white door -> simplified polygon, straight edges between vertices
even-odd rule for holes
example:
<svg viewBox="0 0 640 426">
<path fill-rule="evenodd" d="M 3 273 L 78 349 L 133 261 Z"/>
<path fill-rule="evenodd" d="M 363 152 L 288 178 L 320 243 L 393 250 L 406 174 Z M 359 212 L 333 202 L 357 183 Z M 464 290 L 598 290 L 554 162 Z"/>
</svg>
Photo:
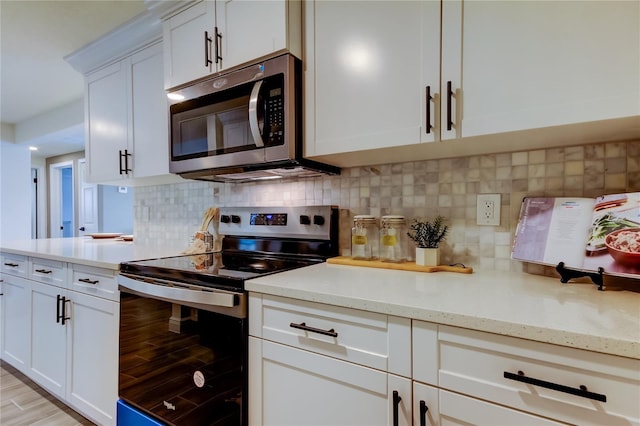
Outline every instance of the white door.
<svg viewBox="0 0 640 426">
<path fill-rule="evenodd" d="M 7 362 L 25 374 L 29 374 L 29 361 L 31 349 L 30 342 L 30 337 L 31 307 L 30 303 L 31 291 L 31 282 L 23 278 L 3 274 L 2 291 L 1 301 L 2 305 L 2 322 L 1 322 L 3 342 L 2 347 L 2 360 Z"/>
<path fill-rule="evenodd" d="M 79 189 L 78 216 L 78 236 L 99 232 L 98 224 L 99 222 L 98 195 L 98 184 L 87 183 L 86 179 L 87 173 L 86 160 L 83 159 L 78 162 Z"/>
<path fill-rule="evenodd" d="M 33 282 L 31 294 L 31 360 L 29 377 L 31 378 L 50 392 L 61 398 L 65 397 L 66 365 L 66 338 L 68 325 L 63 324 L 63 302 L 66 307 L 66 311 L 69 312 L 69 302 L 64 303 L 62 297 L 66 297 L 66 292 L 59 287 Z"/>
<path fill-rule="evenodd" d="M 71 328 L 67 343 L 68 361 L 67 394 L 66 399 L 81 411 L 100 424 L 115 424 L 115 415 L 118 392 L 118 347 L 119 303 L 71 291 L 73 301 L 71 309 Z"/>
<path fill-rule="evenodd" d="M 75 208 L 73 176 L 73 161 L 68 161 L 51 164 L 49 169 L 50 183 L 50 238 L 63 237 L 75 237 L 75 225 L 74 214 Z"/>
<path fill-rule="evenodd" d="M 369 426 L 394 424 L 393 394 L 396 390 L 401 399 L 398 403 L 398 425 L 411 425 L 411 380 L 380 371 L 283 345 L 250 337 L 249 419 L 250 424 L 275 425 L 281 426 L 290 425 L 300 426 L 309 425 L 364 425 Z"/>
</svg>

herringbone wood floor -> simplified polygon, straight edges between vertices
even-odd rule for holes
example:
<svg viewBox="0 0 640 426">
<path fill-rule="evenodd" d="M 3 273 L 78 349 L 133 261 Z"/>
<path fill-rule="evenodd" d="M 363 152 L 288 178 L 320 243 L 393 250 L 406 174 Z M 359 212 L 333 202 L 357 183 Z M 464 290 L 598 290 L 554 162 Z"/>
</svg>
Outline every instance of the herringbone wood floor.
<svg viewBox="0 0 640 426">
<path fill-rule="evenodd" d="M 21 373 L 7 363 L 0 361 L 0 426 L 24 426 L 28 425 L 41 426 L 61 426 L 92 425 L 94 424 L 59 401 Z"/>
</svg>

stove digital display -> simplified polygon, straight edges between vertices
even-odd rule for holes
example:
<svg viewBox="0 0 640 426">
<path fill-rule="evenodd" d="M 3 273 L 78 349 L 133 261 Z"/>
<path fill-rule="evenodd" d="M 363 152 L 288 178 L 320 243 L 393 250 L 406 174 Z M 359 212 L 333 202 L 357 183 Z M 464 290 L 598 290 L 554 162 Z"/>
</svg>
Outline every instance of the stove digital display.
<svg viewBox="0 0 640 426">
<path fill-rule="evenodd" d="M 287 213 L 251 213 L 250 218 L 250 225 L 253 226 L 259 225 L 260 226 L 287 226 Z"/>
</svg>

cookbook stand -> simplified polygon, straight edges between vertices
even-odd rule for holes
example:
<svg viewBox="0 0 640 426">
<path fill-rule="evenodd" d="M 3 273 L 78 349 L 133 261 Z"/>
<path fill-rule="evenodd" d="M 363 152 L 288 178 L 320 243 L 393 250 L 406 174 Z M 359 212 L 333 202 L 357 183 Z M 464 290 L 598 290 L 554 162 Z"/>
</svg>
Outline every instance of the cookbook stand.
<svg viewBox="0 0 640 426">
<path fill-rule="evenodd" d="M 603 290 L 603 280 L 604 268 L 599 267 L 597 272 L 590 272 L 581 270 L 573 269 L 565 267 L 564 262 L 559 262 L 556 267 L 556 271 L 561 275 L 560 282 L 563 283 L 567 283 L 569 280 L 574 278 L 589 277 L 594 284 L 598 286 L 598 290 L 601 291 Z"/>
</svg>

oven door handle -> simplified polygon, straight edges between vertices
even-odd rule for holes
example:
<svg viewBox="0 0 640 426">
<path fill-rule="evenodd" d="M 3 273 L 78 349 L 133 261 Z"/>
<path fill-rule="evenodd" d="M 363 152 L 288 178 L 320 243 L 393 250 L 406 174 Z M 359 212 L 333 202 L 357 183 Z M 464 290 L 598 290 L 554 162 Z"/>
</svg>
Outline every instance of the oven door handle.
<svg viewBox="0 0 640 426">
<path fill-rule="evenodd" d="M 260 91 L 263 80 L 258 80 L 255 84 L 251 92 L 248 111 L 249 115 L 249 123 L 254 142 L 257 147 L 264 147 L 264 142 L 259 128 L 258 117 L 258 103 Z"/>
<path fill-rule="evenodd" d="M 175 303 L 188 302 L 215 306 L 232 308 L 240 304 L 238 294 L 232 292 L 228 292 L 216 289 L 198 290 L 177 287 L 168 285 L 159 280 L 154 280 L 144 281 L 136 279 L 120 274 L 118 281 L 119 285 L 125 288 L 133 291 L 139 294 L 174 301 Z"/>
</svg>

